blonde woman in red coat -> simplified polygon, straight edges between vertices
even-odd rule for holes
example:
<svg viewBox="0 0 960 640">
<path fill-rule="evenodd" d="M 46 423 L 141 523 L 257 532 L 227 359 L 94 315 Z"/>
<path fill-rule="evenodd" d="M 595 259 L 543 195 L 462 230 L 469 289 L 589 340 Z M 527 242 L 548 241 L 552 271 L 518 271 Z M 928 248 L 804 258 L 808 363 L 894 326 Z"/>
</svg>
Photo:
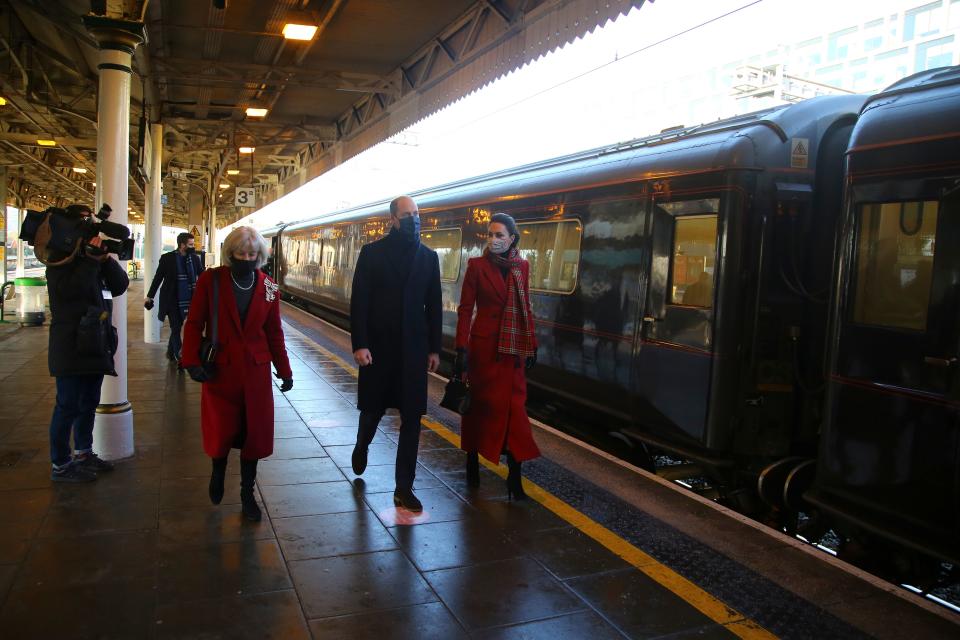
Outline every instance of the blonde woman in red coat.
<svg viewBox="0 0 960 640">
<path fill-rule="evenodd" d="M 286 392 L 292 388 L 293 382 L 280 319 L 280 298 L 277 285 L 259 269 L 267 261 L 269 247 L 262 235 L 251 227 L 239 227 L 224 239 L 220 268 L 206 270 L 198 279 L 185 325 L 182 363 L 193 379 L 203 383 L 201 398 L 201 422 L 204 451 L 213 459 L 209 493 L 211 501 L 218 505 L 223 497 L 227 457 L 231 448 L 240 448 L 242 513 L 250 521 L 260 521 L 261 513 L 253 494 L 258 459 L 272 455 L 274 435 L 274 407 L 270 366 L 272 361 L 282 382 L 281 391 Z M 201 338 L 212 322 L 213 282 L 218 283 L 216 373 L 207 381 L 199 359 Z"/>
<path fill-rule="evenodd" d="M 461 448 L 467 452 L 467 481 L 469 486 L 479 486 L 479 454 L 497 464 L 502 453 L 506 455 L 509 471 L 507 482 L 508 498 L 526 499 L 521 482 L 521 462 L 541 455 L 532 435 L 530 423 L 525 408 L 527 393 L 525 371 L 535 365 L 537 345 L 529 299 L 529 264 L 517 252 L 519 236 L 514 219 L 505 213 L 492 215 L 488 228 L 487 246 L 482 257 L 469 259 L 460 298 L 456 339 L 457 355 L 454 371 L 461 374 L 466 369 L 471 395 L 471 409 L 462 419 Z"/>
</svg>

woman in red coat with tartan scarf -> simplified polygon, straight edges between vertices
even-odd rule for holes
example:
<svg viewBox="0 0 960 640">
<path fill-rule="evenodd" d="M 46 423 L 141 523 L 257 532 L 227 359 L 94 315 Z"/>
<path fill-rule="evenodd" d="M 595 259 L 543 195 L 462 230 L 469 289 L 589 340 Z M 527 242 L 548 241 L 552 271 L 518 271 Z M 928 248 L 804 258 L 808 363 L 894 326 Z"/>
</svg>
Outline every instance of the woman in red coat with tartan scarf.
<svg viewBox="0 0 960 640">
<path fill-rule="evenodd" d="M 274 407 L 270 365 L 274 363 L 283 393 L 293 388 L 292 374 L 285 345 L 280 316 L 280 298 L 277 285 L 259 269 L 267 260 L 269 247 L 261 234 L 249 227 L 240 227 L 231 232 L 224 241 L 221 258 L 222 267 L 205 271 L 198 280 L 185 325 L 182 364 L 193 379 L 203 383 L 201 398 L 201 423 L 204 451 L 212 458 L 212 471 L 208 494 L 213 504 L 219 504 L 223 497 L 227 457 L 231 448 L 240 448 L 241 500 L 243 515 L 247 520 L 260 521 L 261 513 L 253 494 L 258 459 L 270 456 L 273 452 L 274 430 Z M 198 357 L 203 332 L 212 333 L 214 282 L 217 286 L 217 349 L 214 361 L 217 369 L 211 379 L 207 379 Z"/>
<path fill-rule="evenodd" d="M 537 345 L 529 299 L 529 264 L 517 252 L 519 236 L 515 221 L 508 214 L 498 213 L 492 216 L 488 228 L 488 241 L 483 257 L 469 259 L 458 309 L 455 373 L 461 375 L 466 368 L 471 397 L 471 410 L 462 418 L 461 448 L 467 452 L 467 481 L 469 486 L 479 486 L 479 454 L 498 464 L 502 452 L 506 454 L 509 471 L 507 482 L 508 498 L 526 498 L 521 481 L 521 462 L 541 455 L 532 437 L 530 423 L 525 408 L 527 393 L 525 371 L 535 365 Z"/>
</svg>

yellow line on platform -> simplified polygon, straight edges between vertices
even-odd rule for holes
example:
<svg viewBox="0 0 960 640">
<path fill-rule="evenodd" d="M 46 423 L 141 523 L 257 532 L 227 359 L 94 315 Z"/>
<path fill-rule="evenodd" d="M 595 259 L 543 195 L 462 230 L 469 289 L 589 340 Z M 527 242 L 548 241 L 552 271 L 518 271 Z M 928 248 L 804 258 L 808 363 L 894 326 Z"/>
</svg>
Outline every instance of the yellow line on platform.
<svg viewBox="0 0 960 640">
<path fill-rule="evenodd" d="M 777 637 L 679 574 L 608 529 L 577 510 L 528 479 L 523 479 L 524 491 L 533 499 L 676 595 L 712 620 L 722 625 L 733 634 L 746 640 L 771 640 Z M 456 447 L 460 447 L 460 437 L 441 424 L 425 416 L 421 422 Z M 300 334 L 318 350 L 356 377 L 358 373 L 357 368 L 327 349 L 315 343 L 302 333 L 288 324 L 289 328 Z M 507 474 L 502 465 L 495 465 L 481 457 L 480 461 L 489 469 L 504 479 Z"/>
</svg>

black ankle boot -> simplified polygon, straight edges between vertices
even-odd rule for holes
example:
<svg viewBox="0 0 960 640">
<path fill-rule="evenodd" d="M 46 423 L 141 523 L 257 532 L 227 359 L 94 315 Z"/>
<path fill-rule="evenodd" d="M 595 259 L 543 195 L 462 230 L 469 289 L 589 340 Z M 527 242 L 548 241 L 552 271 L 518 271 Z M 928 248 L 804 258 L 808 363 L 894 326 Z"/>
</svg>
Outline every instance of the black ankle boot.
<svg viewBox="0 0 960 640">
<path fill-rule="evenodd" d="M 240 495 L 243 515 L 245 519 L 255 522 L 259 522 L 262 517 L 261 511 L 255 500 L 253 491 L 256 475 L 257 460 L 241 460 L 241 490 Z"/>
<path fill-rule="evenodd" d="M 508 471 L 508 476 L 506 481 L 507 489 L 507 495 L 509 500 L 525 500 L 527 496 L 524 491 L 521 478 L 521 462 L 514 459 L 512 455 L 508 451 L 507 455 Z"/>
<path fill-rule="evenodd" d="M 212 471 L 208 489 L 210 500 L 215 505 L 220 505 L 224 494 L 224 483 L 227 464 L 227 457 L 221 458 L 212 458 Z"/>
<path fill-rule="evenodd" d="M 480 482 L 479 477 L 479 461 L 477 452 L 467 452 L 466 457 L 466 482 L 468 487 L 477 488 Z"/>
</svg>

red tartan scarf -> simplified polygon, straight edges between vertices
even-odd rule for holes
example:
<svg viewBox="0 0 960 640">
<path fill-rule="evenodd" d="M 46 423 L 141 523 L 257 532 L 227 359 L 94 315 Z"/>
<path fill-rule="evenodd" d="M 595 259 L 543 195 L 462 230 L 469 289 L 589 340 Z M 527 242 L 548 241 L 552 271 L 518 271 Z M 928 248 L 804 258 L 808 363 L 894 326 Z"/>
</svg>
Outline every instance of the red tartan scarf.
<svg viewBox="0 0 960 640">
<path fill-rule="evenodd" d="M 527 312 L 525 281 L 521 267 L 523 260 L 514 246 L 506 254 L 500 255 L 495 254 L 486 249 L 484 254 L 496 267 L 508 269 L 507 288 L 507 300 L 501 320 L 499 340 L 497 349 L 498 353 L 525 357 L 535 355 L 532 321 Z"/>
</svg>

